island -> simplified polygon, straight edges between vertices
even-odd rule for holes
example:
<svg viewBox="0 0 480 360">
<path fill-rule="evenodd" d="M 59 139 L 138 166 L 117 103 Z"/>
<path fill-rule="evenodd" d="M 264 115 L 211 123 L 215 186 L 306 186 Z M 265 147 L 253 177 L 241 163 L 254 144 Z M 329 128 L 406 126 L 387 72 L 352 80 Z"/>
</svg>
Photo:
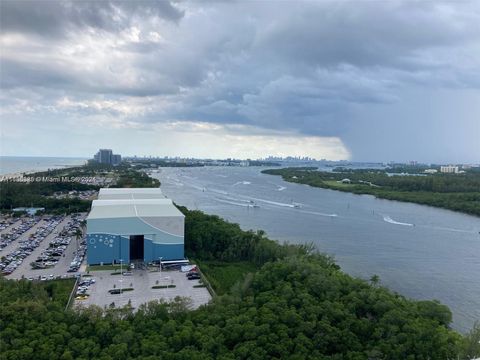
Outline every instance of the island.
<svg viewBox="0 0 480 360">
<path fill-rule="evenodd" d="M 391 173 L 384 169 L 357 169 L 335 168 L 331 172 L 319 171 L 317 167 L 292 167 L 279 169 L 266 169 L 261 172 L 265 174 L 281 176 L 284 181 L 317 187 L 359 194 L 369 194 L 378 198 L 408 202 L 437 207 L 465 213 L 473 215 L 480 216 L 480 172 L 471 171 L 460 174 L 425 174 Z"/>
</svg>

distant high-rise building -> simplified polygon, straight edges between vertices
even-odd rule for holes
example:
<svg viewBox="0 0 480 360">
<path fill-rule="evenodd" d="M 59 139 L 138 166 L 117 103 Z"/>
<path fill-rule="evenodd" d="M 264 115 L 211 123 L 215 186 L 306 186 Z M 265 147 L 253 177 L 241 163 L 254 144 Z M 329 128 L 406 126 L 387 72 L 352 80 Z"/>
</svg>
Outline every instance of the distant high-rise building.
<svg viewBox="0 0 480 360">
<path fill-rule="evenodd" d="M 110 149 L 100 149 L 99 152 L 99 162 L 103 164 L 112 164 L 112 150 Z"/>
<path fill-rule="evenodd" d="M 112 165 L 114 165 L 115 166 L 120 164 L 121 162 L 121 155 L 119 154 L 112 154 Z"/>
<path fill-rule="evenodd" d="M 100 149 L 94 156 L 93 160 L 97 162 L 102 164 L 119 165 L 121 162 L 121 155 L 117 154 L 113 154 L 112 150 L 110 149 Z"/>
</svg>

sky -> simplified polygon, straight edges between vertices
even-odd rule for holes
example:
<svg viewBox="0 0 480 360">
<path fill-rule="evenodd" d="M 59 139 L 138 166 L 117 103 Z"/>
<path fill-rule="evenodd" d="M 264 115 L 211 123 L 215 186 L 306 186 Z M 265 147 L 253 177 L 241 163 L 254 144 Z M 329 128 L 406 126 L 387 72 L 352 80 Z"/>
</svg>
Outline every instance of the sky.
<svg viewBox="0 0 480 360">
<path fill-rule="evenodd" d="M 259 158 L 267 156 L 309 156 L 319 159 L 363 161 L 412 161 L 443 163 L 480 163 L 480 2 L 476 1 L 258 1 L 19 1 L 1 0 L 0 5 L 0 154 L 11 156 L 91 156 L 100 148 L 110 148 L 123 155 L 147 155 L 215 158 Z"/>
</svg>

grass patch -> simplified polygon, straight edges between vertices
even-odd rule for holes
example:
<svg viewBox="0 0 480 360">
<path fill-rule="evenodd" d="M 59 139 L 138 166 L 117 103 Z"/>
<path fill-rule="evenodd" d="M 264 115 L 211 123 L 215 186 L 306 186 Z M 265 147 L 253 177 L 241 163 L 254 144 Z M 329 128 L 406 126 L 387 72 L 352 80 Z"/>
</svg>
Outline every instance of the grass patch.
<svg viewBox="0 0 480 360">
<path fill-rule="evenodd" d="M 326 181 L 324 179 L 323 183 L 329 187 L 332 188 L 341 188 L 346 189 L 351 188 L 359 185 L 355 184 L 343 183 L 335 181 L 336 180 Z"/>
<path fill-rule="evenodd" d="M 82 277 L 92 277 L 92 275 L 88 274 L 84 274 L 86 275 L 82 275 Z"/>
<path fill-rule="evenodd" d="M 90 271 L 98 271 L 115 270 L 119 270 L 122 268 L 126 270 L 127 268 L 128 267 L 124 264 L 123 266 L 119 265 L 92 265 L 87 267 L 87 272 Z"/>
<path fill-rule="evenodd" d="M 196 284 L 198 285 L 194 285 L 193 288 L 204 288 L 207 286 L 204 284 Z"/>
<path fill-rule="evenodd" d="M 176 285 L 157 285 L 150 287 L 153 289 L 159 289 L 172 288 L 176 288 Z"/>
<path fill-rule="evenodd" d="M 118 292 L 122 293 L 125 292 L 132 291 L 135 289 L 133 288 L 127 288 L 119 289 L 121 288 L 116 288 L 114 289 L 108 290 L 109 293 L 114 292 Z"/>
<path fill-rule="evenodd" d="M 242 280 L 247 273 L 255 272 L 259 269 L 255 264 L 248 262 L 232 262 L 210 261 L 197 261 L 201 271 L 206 276 L 214 290 L 219 295 L 225 294 L 237 282 Z"/>
</svg>

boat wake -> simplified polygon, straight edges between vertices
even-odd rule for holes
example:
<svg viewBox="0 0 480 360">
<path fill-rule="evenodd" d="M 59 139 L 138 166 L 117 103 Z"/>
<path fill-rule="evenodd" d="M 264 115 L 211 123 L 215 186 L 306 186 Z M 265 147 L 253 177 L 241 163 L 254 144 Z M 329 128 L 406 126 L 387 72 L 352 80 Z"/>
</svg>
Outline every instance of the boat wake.
<svg viewBox="0 0 480 360">
<path fill-rule="evenodd" d="M 289 203 L 291 204 L 286 203 L 282 203 L 268 200 L 255 198 L 251 198 L 254 200 L 260 202 L 266 203 L 272 205 L 283 207 L 295 208 L 300 207 L 300 204 L 294 203 Z"/>
<path fill-rule="evenodd" d="M 317 212 L 312 211 L 298 210 L 299 212 L 309 214 L 320 216 L 327 217 L 338 217 L 338 215 L 334 213 L 330 214 Z"/>
<path fill-rule="evenodd" d="M 223 196 L 225 197 L 221 198 L 222 200 L 235 201 L 233 202 L 245 203 L 249 204 L 254 203 L 253 200 L 249 200 L 237 198 L 227 196 Z"/>
<path fill-rule="evenodd" d="M 284 186 L 278 186 L 278 187 L 277 191 L 282 191 L 286 189 L 286 187 Z"/>
<path fill-rule="evenodd" d="M 406 226 L 414 226 L 414 224 L 408 223 L 400 222 L 393 220 L 390 216 L 386 215 L 384 215 L 383 218 L 384 221 L 392 224 Z"/>
<path fill-rule="evenodd" d="M 215 198 L 216 201 L 227 204 L 249 208 L 258 208 L 259 206 L 253 203 L 241 203 L 224 199 L 219 198 Z"/>
<path fill-rule="evenodd" d="M 244 185 L 249 185 L 252 183 L 248 181 L 239 181 L 235 183 L 231 186 Z"/>
<path fill-rule="evenodd" d="M 200 187 L 196 185 L 190 184 L 187 185 L 189 186 L 200 191 L 204 191 L 205 188 Z"/>
</svg>

